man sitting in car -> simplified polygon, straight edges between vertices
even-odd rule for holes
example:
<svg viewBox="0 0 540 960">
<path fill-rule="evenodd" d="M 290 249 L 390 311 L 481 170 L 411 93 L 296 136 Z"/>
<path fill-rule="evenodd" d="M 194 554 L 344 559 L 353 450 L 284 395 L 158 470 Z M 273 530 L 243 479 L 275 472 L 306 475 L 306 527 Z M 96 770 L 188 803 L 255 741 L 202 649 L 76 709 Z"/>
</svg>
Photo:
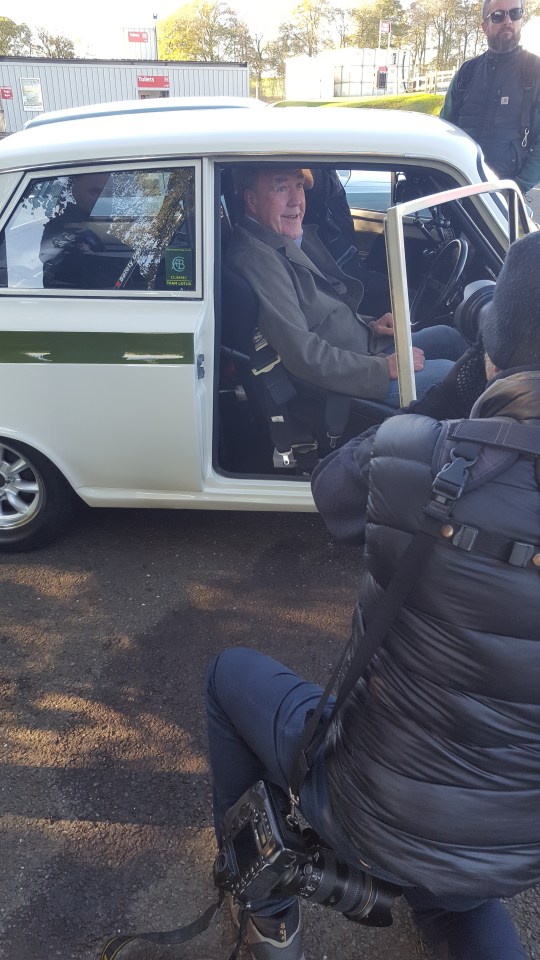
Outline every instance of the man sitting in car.
<svg viewBox="0 0 540 960">
<path fill-rule="evenodd" d="M 363 294 L 362 283 L 344 274 L 320 240 L 313 225 L 302 226 L 305 210 L 305 178 L 302 169 L 279 164 L 259 163 L 242 166 L 236 172 L 236 185 L 239 201 L 244 213 L 234 230 L 226 254 L 228 265 L 246 280 L 256 293 L 259 303 L 258 326 L 291 374 L 317 387 L 359 398 L 372 399 L 398 407 L 397 359 L 394 349 L 392 314 L 387 313 L 376 319 L 358 313 Z M 421 394 L 445 376 L 456 359 L 464 352 L 466 345 L 458 332 L 450 327 L 439 325 L 413 334 L 413 355 L 417 394 Z"/>
</svg>

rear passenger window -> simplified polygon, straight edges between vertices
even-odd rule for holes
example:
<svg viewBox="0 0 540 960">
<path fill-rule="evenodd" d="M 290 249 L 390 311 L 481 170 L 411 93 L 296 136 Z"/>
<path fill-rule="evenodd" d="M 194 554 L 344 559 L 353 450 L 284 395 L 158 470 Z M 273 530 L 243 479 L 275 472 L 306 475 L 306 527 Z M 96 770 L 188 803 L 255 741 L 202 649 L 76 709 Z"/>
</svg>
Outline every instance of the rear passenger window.
<svg viewBox="0 0 540 960">
<path fill-rule="evenodd" d="M 151 169 L 124 171 L 98 171 L 31 181 L 0 237 L 0 286 L 13 289 L 95 290 L 108 291 L 192 291 L 196 290 L 195 259 L 195 167 L 188 166 L 168 169 Z"/>
</svg>

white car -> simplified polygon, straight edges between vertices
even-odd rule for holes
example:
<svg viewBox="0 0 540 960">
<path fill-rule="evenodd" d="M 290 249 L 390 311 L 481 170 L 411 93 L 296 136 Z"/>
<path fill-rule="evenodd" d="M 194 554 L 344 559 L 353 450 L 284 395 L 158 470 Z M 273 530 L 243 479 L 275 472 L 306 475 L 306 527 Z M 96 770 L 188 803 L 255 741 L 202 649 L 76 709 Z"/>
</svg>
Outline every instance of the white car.
<svg viewBox="0 0 540 960">
<path fill-rule="evenodd" d="M 427 314 L 451 322 L 468 283 L 483 291 L 493 286 L 510 240 L 531 229 L 519 192 L 509 184 L 490 184 L 474 141 L 449 124 L 414 113 L 367 110 L 238 109 L 239 103 L 168 101 L 162 105 L 111 104 L 43 116 L 0 143 L 0 551 L 29 549 L 50 541 L 64 529 L 78 497 L 93 506 L 313 511 L 306 452 L 312 460 L 326 451 L 315 423 L 312 440 L 278 431 L 269 369 L 285 379 L 287 390 L 300 391 L 269 348 L 257 370 L 252 333 L 256 330 L 257 308 L 223 267 L 223 253 L 237 213 L 232 171 L 246 161 L 290 162 L 294 167 L 338 169 L 343 184 L 356 184 L 352 212 L 358 250 L 366 266 L 389 273 L 403 403 L 415 396 L 411 365 L 408 284 L 417 291 L 413 320 Z M 383 419 L 382 405 L 354 401 L 368 424 Z M 474 337 L 474 310 L 460 311 L 464 335 Z M 323 416 L 326 397 L 314 397 L 313 418 Z"/>
</svg>

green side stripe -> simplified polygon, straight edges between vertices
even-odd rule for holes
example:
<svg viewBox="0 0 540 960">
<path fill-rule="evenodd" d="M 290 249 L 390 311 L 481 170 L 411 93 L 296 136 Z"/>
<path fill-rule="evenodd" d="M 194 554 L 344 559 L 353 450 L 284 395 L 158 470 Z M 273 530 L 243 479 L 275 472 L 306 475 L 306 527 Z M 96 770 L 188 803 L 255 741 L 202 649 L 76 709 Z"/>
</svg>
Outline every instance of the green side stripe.
<svg viewBox="0 0 540 960">
<path fill-rule="evenodd" d="M 0 363 L 52 363 L 93 364 L 122 364 L 173 365 L 194 363 L 193 335 L 189 333 L 140 333 L 98 332 L 0 331 Z"/>
</svg>

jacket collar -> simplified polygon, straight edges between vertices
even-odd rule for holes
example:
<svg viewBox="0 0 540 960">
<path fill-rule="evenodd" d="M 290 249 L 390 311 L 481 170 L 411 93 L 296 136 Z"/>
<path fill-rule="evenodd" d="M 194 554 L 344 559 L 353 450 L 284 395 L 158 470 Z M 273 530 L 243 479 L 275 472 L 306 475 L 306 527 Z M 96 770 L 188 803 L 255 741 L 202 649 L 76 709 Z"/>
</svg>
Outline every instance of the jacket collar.
<svg viewBox="0 0 540 960">
<path fill-rule="evenodd" d="M 540 420 L 540 365 L 534 365 L 527 369 L 516 368 L 503 372 L 491 381 L 482 395 L 478 398 L 471 411 L 470 418 L 485 418 L 501 416 L 507 416 L 519 421 Z"/>
<path fill-rule="evenodd" d="M 486 58 L 488 62 L 493 62 L 500 64 L 511 61 L 514 58 L 519 56 L 522 52 L 522 47 L 518 45 L 513 50 L 502 53 L 497 53 L 489 48 L 486 52 Z"/>
<path fill-rule="evenodd" d="M 243 216 L 239 221 L 239 226 L 261 241 L 265 243 L 284 255 L 287 259 L 306 267 L 324 280 L 328 280 L 295 241 L 288 237 L 278 234 L 274 231 L 267 228 L 251 217 Z M 317 227 L 313 225 L 305 225 L 302 232 L 307 237 L 317 234 Z"/>
</svg>

